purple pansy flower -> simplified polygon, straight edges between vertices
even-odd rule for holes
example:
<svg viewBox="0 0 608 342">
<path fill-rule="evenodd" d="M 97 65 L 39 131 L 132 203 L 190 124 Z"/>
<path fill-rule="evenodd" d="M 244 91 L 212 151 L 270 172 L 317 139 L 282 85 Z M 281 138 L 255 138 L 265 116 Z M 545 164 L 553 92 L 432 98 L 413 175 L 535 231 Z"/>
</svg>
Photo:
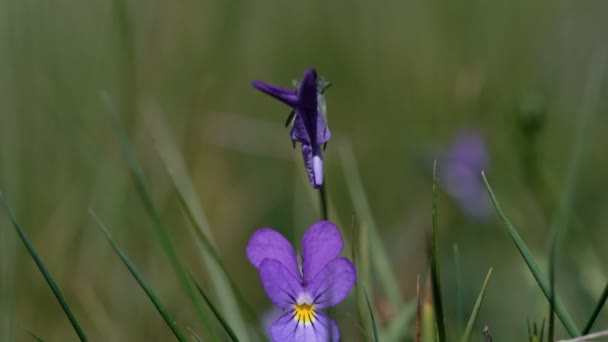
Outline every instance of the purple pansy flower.
<svg viewBox="0 0 608 342">
<path fill-rule="evenodd" d="M 292 143 L 300 142 L 304 161 L 311 185 L 317 189 L 323 185 L 323 163 L 321 146 L 327 143 L 331 136 L 325 117 L 325 104 L 323 91 L 329 84 L 317 76 L 315 69 L 309 69 L 304 72 L 301 82 L 296 86 L 296 90 L 291 90 L 276 86 L 260 81 L 255 81 L 251 84 L 257 89 L 275 98 L 293 108 L 295 118 L 291 132 Z"/>
<path fill-rule="evenodd" d="M 439 174 L 440 180 L 445 190 L 459 205 L 465 214 L 470 217 L 476 219 L 484 219 L 490 216 L 492 212 L 492 206 L 486 190 L 482 182 L 481 175 L 482 170 L 487 170 L 489 165 L 488 154 L 485 139 L 479 132 L 471 130 L 462 132 L 457 136 L 449 149 L 445 152 L 440 160 L 441 166 L 438 170 Z"/>
<path fill-rule="evenodd" d="M 290 342 L 339 341 L 339 331 L 335 322 L 319 310 L 337 305 L 346 297 L 355 283 L 356 273 L 354 266 L 346 257 L 339 257 L 343 247 L 343 240 L 337 227 L 329 221 L 318 221 L 309 228 L 302 238 L 302 262 L 300 267 L 297 256 L 291 244 L 278 232 L 269 228 L 263 228 L 256 231 L 249 242 L 246 251 L 250 262 L 258 269 L 263 287 L 268 296 L 275 305 L 281 308 L 285 311 L 270 327 L 270 334 L 273 341 Z"/>
</svg>

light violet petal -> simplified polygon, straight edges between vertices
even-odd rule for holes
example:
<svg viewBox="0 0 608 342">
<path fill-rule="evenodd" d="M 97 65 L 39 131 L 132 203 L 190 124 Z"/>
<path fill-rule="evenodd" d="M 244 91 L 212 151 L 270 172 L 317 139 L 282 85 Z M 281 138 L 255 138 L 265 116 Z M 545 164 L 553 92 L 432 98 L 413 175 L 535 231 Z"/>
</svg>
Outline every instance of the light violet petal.
<svg viewBox="0 0 608 342">
<path fill-rule="evenodd" d="M 252 265 L 258 268 L 265 259 L 274 259 L 280 261 L 292 274 L 298 278 L 301 278 L 296 254 L 291 244 L 278 232 L 270 228 L 261 228 L 255 232 L 249 241 L 246 249 L 246 253 Z"/>
<path fill-rule="evenodd" d="M 305 283 L 309 283 L 325 265 L 339 256 L 343 247 L 343 241 L 340 233 L 337 227 L 331 221 L 318 221 L 310 227 L 304 235 L 302 241 L 302 271 Z"/>
<path fill-rule="evenodd" d="M 309 181 L 313 187 L 313 188 L 318 189 L 322 186 L 323 182 L 323 162 L 322 157 L 321 150 L 319 146 L 315 146 L 314 148 L 309 145 L 302 144 L 302 155 L 304 160 L 304 164 L 309 178 Z"/>
<path fill-rule="evenodd" d="M 295 92 L 281 87 L 276 86 L 260 81 L 252 81 L 252 86 L 257 89 L 269 95 L 293 108 L 295 108 L 298 104 L 298 98 Z"/>
<path fill-rule="evenodd" d="M 340 339 L 339 329 L 334 321 L 323 313 L 318 311 L 315 312 L 315 317 L 312 323 L 304 324 L 296 320 L 292 311 L 284 313 L 271 327 L 270 330 L 271 337 L 273 342 L 338 342 Z"/>
<path fill-rule="evenodd" d="M 303 291 L 301 284 L 298 278 L 291 273 L 280 261 L 272 259 L 266 259 L 259 265 L 259 274 L 262 285 L 267 295 L 276 306 L 286 309 L 293 308 L 293 306 L 296 302 L 298 297 Z"/>
<path fill-rule="evenodd" d="M 321 309 L 330 307 L 338 304 L 346 297 L 354 285 L 356 278 L 356 271 L 354 266 L 347 258 L 341 257 L 329 262 L 315 277 L 306 288 L 307 292 L 311 294 L 315 307 Z"/>
<path fill-rule="evenodd" d="M 322 115 L 317 115 L 316 130 L 316 142 L 320 145 L 321 145 L 329 141 L 331 134 L 329 130 L 325 120 Z"/>
</svg>

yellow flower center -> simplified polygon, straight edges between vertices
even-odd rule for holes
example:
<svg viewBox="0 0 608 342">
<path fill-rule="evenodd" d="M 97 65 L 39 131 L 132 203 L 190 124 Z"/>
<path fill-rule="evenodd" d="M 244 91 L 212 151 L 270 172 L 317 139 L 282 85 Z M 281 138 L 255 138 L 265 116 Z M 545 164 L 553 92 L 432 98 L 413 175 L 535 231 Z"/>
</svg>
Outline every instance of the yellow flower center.
<svg viewBox="0 0 608 342">
<path fill-rule="evenodd" d="M 298 322 L 306 324 L 313 322 L 315 317 L 314 312 L 315 314 L 315 305 L 313 304 L 296 304 L 294 305 L 295 317 Z"/>
</svg>

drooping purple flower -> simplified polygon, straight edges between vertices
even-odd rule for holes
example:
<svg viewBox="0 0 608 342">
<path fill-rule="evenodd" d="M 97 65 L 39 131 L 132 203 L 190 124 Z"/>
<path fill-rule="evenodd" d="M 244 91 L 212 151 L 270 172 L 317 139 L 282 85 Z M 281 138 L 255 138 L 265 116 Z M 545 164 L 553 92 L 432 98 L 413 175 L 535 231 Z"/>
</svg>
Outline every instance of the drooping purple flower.
<svg viewBox="0 0 608 342">
<path fill-rule="evenodd" d="M 491 203 L 481 178 L 481 170 L 487 171 L 489 164 L 488 154 L 485 139 L 478 131 L 468 130 L 460 133 L 449 148 L 440 159 L 440 166 L 438 169 L 440 181 L 445 190 L 458 204 L 466 215 L 474 219 L 484 219 L 490 216 L 492 212 Z"/>
<path fill-rule="evenodd" d="M 320 310 L 337 305 L 347 296 L 355 283 L 356 271 L 353 264 L 346 257 L 339 257 L 343 247 L 343 240 L 337 227 L 329 221 L 318 221 L 309 228 L 302 238 L 302 262 L 300 267 L 297 256 L 292 246 L 281 234 L 270 228 L 263 228 L 256 231 L 249 242 L 246 251 L 249 260 L 258 270 L 264 290 L 273 303 L 285 311 L 270 327 L 270 334 L 273 342 L 316 342 L 339 341 L 340 337 L 338 328 L 335 322 Z"/>
<path fill-rule="evenodd" d="M 305 166 L 311 185 L 317 189 L 323 185 L 323 162 L 321 146 L 327 143 L 331 135 L 326 123 L 323 90 L 329 85 L 323 80 L 318 78 L 315 69 L 309 69 L 304 72 L 303 77 L 294 91 L 259 81 L 253 81 L 253 87 L 271 96 L 293 108 L 295 117 L 291 131 L 291 138 L 293 143 L 300 142 Z"/>
</svg>

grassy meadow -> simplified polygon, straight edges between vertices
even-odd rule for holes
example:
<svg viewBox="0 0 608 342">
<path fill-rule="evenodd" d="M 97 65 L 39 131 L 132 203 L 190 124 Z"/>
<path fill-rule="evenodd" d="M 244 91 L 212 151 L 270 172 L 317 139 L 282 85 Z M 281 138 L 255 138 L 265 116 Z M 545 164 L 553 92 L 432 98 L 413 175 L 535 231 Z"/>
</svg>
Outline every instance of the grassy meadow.
<svg viewBox="0 0 608 342">
<path fill-rule="evenodd" d="M 431 259 L 436 260 L 447 340 L 460 340 L 490 267 L 492 271 L 470 340 L 487 341 L 481 331 L 487 325 L 494 341 L 526 341 L 529 323 L 549 325 L 550 305 L 493 205 L 484 217 L 469 216 L 439 178 L 437 186 L 436 244 L 432 245 L 433 161 L 437 158 L 437 174 L 445 170 L 442 157 L 462 132 L 476 132 L 486 144 L 488 163 L 483 169 L 502 210 L 522 238 L 540 269 L 580 332 L 586 326 L 608 282 L 608 214 L 606 132 L 608 128 L 608 1 L 482 1 L 478 0 L 340 1 L 142 1 L 108 0 L 71 1 L 5 0 L 0 1 L 0 191 L 69 305 L 82 330 L 91 341 L 172 341 L 176 338 L 102 231 L 92 210 L 158 298 L 188 341 L 227 341 L 231 339 L 197 289 L 197 284 L 240 341 L 264 341 L 270 303 L 244 250 L 255 229 L 272 226 L 300 249 L 301 235 L 320 217 L 319 193 L 309 185 L 299 148 L 293 149 L 285 123 L 289 108 L 251 87 L 253 79 L 288 87 L 309 67 L 333 83 L 326 93 L 328 121 L 332 136 L 323 155 L 330 219 L 340 227 L 345 241 L 344 256 L 355 257 L 357 288 L 329 314 L 338 322 L 343 341 L 374 341 L 374 326 L 381 341 L 416 341 L 416 297 L 419 276 L 422 306 L 429 309 Z M 14 227 L 7 210 L 0 210 L 0 341 L 78 341 L 77 334 Z M 591 331 L 608 330 L 608 309 L 600 311 Z M 555 340 L 571 335 L 555 317 Z M 434 341 L 434 328 L 422 327 L 424 341 Z M 475 180 L 485 189 L 480 173 Z"/>
</svg>

